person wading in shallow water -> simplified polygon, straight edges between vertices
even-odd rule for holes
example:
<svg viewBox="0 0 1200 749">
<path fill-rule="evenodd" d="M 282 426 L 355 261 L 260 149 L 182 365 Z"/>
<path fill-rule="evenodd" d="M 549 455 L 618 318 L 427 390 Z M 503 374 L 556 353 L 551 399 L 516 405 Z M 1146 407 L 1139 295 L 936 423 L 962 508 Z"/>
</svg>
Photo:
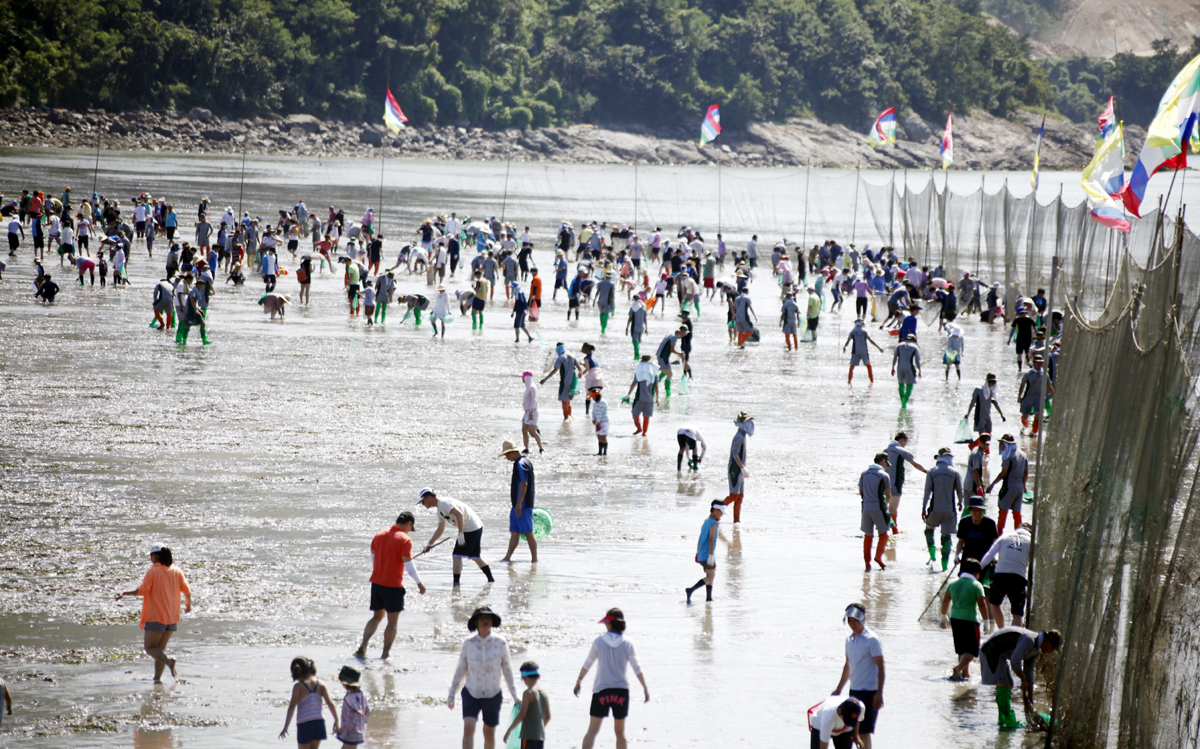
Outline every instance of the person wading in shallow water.
<svg viewBox="0 0 1200 749">
<path fill-rule="evenodd" d="M 453 563 L 453 586 L 459 586 L 464 559 L 469 559 L 477 564 L 489 583 L 494 582 L 490 567 L 481 557 L 481 544 L 483 525 L 475 512 L 463 502 L 452 499 L 440 499 L 431 488 L 426 487 L 419 492 L 418 504 L 427 508 L 436 508 L 439 518 L 439 525 L 421 553 L 425 553 L 431 550 L 444 531 L 448 521 L 457 529 L 456 542 L 452 553 Z"/>
<path fill-rule="evenodd" d="M 119 601 L 126 596 L 139 596 L 143 598 L 140 626 L 144 631 L 144 650 L 155 660 L 154 681 L 160 683 L 164 669 L 169 669 L 173 677 L 177 678 L 176 660 L 166 656 L 165 650 L 180 621 L 180 594 L 184 596 L 186 602 L 185 613 L 191 613 L 191 591 L 186 577 L 173 563 L 172 551 L 167 547 L 155 544 L 150 551 L 152 566 L 145 576 L 140 586 L 131 590 L 118 593 L 115 599 Z"/>
<path fill-rule="evenodd" d="M 537 564 L 537 543 L 533 531 L 533 510 L 536 497 L 534 468 L 529 456 L 522 454 L 512 442 L 504 441 L 500 455 L 513 462 L 510 492 L 512 507 L 510 511 L 510 539 L 508 549 L 501 563 L 511 563 L 513 554 L 518 546 L 521 536 L 525 537 L 530 550 L 532 563 Z"/>
<path fill-rule="evenodd" d="M 365 657 L 368 644 L 386 613 L 387 621 L 381 658 L 387 660 L 397 632 L 398 616 L 404 609 L 405 589 L 403 585 L 403 577 L 406 570 L 412 580 L 417 583 L 420 594 L 425 595 L 425 590 L 412 560 L 412 541 L 409 535 L 414 527 L 414 516 L 409 512 L 401 512 L 392 527 L 376 534 L 371 543 L 372 565 L 370 607 L 372 615 L 365 628 L 361 644 L 354 656 L 361 658 Z"/>
<path fill-rule="evenodd" d="M 626 749 L 627 744 L 624 731 L 624 724 L 629 712 L 630 698 L 626 669 L 630 666 L 643 688 L 645 702 L 650 702 L 650 694 L 632 642 L 624 638 L 626 624 L 621 608 L 611 608 L 599 622 L 606 626 L 606 633 L 594 641 L 572 691 L 578 697 L 582 687 L 582 682 L 591 667 L 598 663 L 589 713 L 590 723 L 582 743 L 583 749 L 592 749 L 604 719 L 612 712 L 617 749 Z"/>
</svg>

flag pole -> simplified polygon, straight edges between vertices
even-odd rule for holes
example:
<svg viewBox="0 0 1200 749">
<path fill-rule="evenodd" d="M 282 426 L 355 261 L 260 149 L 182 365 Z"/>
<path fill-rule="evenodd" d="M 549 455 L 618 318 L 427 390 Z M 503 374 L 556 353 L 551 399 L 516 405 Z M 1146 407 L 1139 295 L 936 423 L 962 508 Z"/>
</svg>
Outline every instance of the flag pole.
<svg viewBox="0 0 1200 749">
<path fill-rule="evenodd" d="M 94 171 L 93 193 L 96 193 L 98 184 L 98 171 L 100 156 L 101 135 L 102 131 L 99 126 L 97 126 L 96 147 L 96 155 Z"/>
<path fill-rule="evenodd" d="M 243 158 L 241 172 L 239 191 L 239 200 L 238 215 L 235 219 L 235 225 L 240 223 L 242 219 L 244 190 L 244 183 L 246 159 L 246 142 L 243 140 Z"/>
<path fill-rule="evenodd" d="M 506 174 L 502 208 L 501 222 L 503 223 L 505 217 L 507 200 L 507 195 L 509 183 L 509 178 L 511 167 L 512 143 L 510 140 L 507 156 Z"/>
<path fill-rule="evenodd" d="M 806 182 L 804 204 L 802 238 L 801 249 L 803 251 L 807 243 L 807 226 L 808 204 L 809 187 L 811 178 L 811 160 L 806 168 Z"/>
<path fill-rule="evenodd" d="M 722 158 L 721 149 L 719 146 L 717 151 L 718 173 L 718 235 L 722 230 L 723 199 L 722 186 Z"/>
<path fill-rule="evenodd" d="M 634 207 L 632 227 L 631 231 L 637 231 L 638 215 L 637 217 L 638 209 L 638 158 L 635 152 L 634 163 Z"/>
<path fill-rule="evenodd" d="M 851 245 L 855 245 L 856 239 L 857 209 L 860 186 L 860 167 L 856 166 L 855 176 L 856 174 L 854 206 L 852 213 L 852 236 Z"/>
<path fill-rule="evenodd" d="M 385 156 L 381 154 L 381 165 L 379 195 L 379 205 L 375 218 L 376 227 L 374 227 L 376 235 L 382 232 L 383 202 L 384 176 L 385 160 Z"/>
</svg>

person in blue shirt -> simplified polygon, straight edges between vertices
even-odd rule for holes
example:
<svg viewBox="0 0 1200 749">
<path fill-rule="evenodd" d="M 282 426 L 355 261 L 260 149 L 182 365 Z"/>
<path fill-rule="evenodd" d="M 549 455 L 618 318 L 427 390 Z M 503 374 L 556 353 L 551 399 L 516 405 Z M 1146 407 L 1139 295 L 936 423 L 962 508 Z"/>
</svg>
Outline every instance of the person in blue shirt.
<svg viewBox="0 0 1200 749">
<path fill-rule="evenodd" d="M 500 455 L 513 462 L 510 492 L 512 508 L 510 512 L 510 539 L 507 553 L 501 562 L 511 564 L 513 554 L 517 548 L 520 538 L 524 536 L 530 551 L 532 564 L 537 564 L 537 544 L 533 531 L 533 509 L 535 505 L 536 497 L 534 467 L 529 457 L 522 454 L 515 444 L 509 441 L 504 441 Z"/>
<path fill-rule="evenodd" d="M 704 571 L 704 577 L 692 586 L 685 589 L 688 604 L 691 604 L 691 595 L 703 585 L 706 589 L 706 602 L 712 602 L 712 588 L 715 577 L 716 566 L 715 549 L 717 539 L 719 535 L 719 523 L 724 513 L 725 505 L 721 500 L 714 500 L 710 506 L 710 515 L 703 523 L 697 547 L 696 562 L 700 564 Z"/>
<path fill-rule="evenodd" d="M 910 335 L 916 340 L 918 315 L 922 308 L 913 302 L 908 309 L 909 315 L 903 318 L 899 330 L 899 337 L 900 341 L 907 340 Z"/>
<path fill-rule="evenodd" d="M 556 299 L 557 292 L 559 288 L 567 290 L 567 281 L 566 279 L 568 267 L 564 257 L 563 253 L 560 249 L 557 253 L 554 261 L 555 277 L 555 283 L 552 295 L 552 300 Z"/>
</svg>

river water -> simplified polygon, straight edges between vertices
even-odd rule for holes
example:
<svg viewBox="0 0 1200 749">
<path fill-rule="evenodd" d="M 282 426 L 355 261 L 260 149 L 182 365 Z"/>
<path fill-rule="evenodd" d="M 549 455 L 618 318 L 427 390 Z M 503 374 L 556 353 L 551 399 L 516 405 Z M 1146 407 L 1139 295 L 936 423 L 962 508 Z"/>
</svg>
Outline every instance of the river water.
<svg viewBox="0 0 1200 749">
<path fill-rule="evenodd" d="M 480 334 L 459 317 L 441 341 L 393 316 L 375 330 L 347 317 L 340 278 L 317 276 L 310 306 L 292 305 L 285 322 L 269 322 L 255 303 L 262 287 L 219 287 L 210 307 L 211 346 L 180 347 L 147 325 L 161 259 L 134 252 L 128 289 L 74 286 L 69 268 L 57 275 L 63 291 L 52 308 L 32 302 L 29 251 L 23 248 L 0 282 L 0 495 L 4 500 L 0 600 L 0 670 L 15 698 L 1 733 L 31 747 L 262 746 L 280 732 L 290 687 L 287 664 L 297 653 L 313 657 L 326 680 L 349 662 L 367 616 L 370 538 L 413 504 L 422 485 L 472 504 L 485 523 L 484 553 L 498 575 L 492 586 L 471 568 L 452 591 L 448 546 L 420 559 L 428 595 L 410 594 L 391 662 L 380 662 L 377 634 L 363 680 L 372 705 L 370 746 L 456 746 L 462 723 L 443 703 L 471 610 L 485 603 L 502 615 L 515 661 L 538 660 L 554 707 L 547 742 L 576 746 L 587 725 L 587 700 L 571 697 L 572 683 L 608 606 L 624 608 L 653 699 L 632 707 L 628 735 L 648 747 L 807 743 L 805 711 L 831 692 L 842 670 L 845 605 L 860 600 L 884 643 L 888 683 L 875 746 L 1019 747 L 1023 734 L 997 734 L 991 691 L 944 680 L 955 660 L 949 632 L 917 618 L 944 578 L 927 570 L 916 492 L 902 504 L 899 535 L 884 572 L 862 573 L 856 477 L 899 428 L 908 431 L 918 461 L 931 466 L 987 370 L 999 373 L 1005 413 L 1016 414 L 1017 374 L 1002 330 L 967 320 L 964 381 L 943 381 L 937 331 L 921 326 L 926 373 L 907 412 L 899 411 L 886 334 L 872 387 L 861 369 L 850 387 L 842 347 L 854 310 L 825 314 L 818 343 L 788 354 L 777 331 L 778 289 L 765 269 L 751 288 L 765 340 L 742 351 L 728 346 L 722 307 L 706 302 L 698 319 L 690 391 L 665 401 L 652 418 L 650 438 L 632 437 L 629 410 L 616 403 L 632 378 L 633 360 L 620 317 L 603 337 L 593 308 L 567 323 L 565 300 L 547 301 L 535 344 L 516 343 L 499 293 Z M 304 197 L 313 211 L 335 203 L 353 215 L 378 202 L 379 163 L 254 158 L 246 166 L 217 157 L 104 154 L 94 175 L 91 153 L 0 151 L 0 186 L 9 197 L 26 187 L 86 192 L 93 179 L 104 195 L 167 194 L 189 228 L 200 196 L 266 217 Z M 385 164 L 384 231 L 399 237 L 432 213 L 500 214 L 534 229 L 542 269 L 550 267 L 549 238 L 562 218 L 628 221 L 633 212 L 632 169 L 514 165 L 505 191 L 506 164 L 396 162 Z M 510 463 L 497 457 L 502 440 L 520 438 L 521 370 L 546 371 L 557 339 L 574 349 L 591 340 L 606 371 L 614 437 L 607 458 L 599 458 L 579 399 L 573 422 L 561 423 L 551 383 L 541 389 L 545 456 L 535 456 L 540 497 L 556 522 L 535 569 L 523 548 L 512 567 L 502 566 Z M 750 233 L 878 241 L 868 217 L 842 174 L 825 176 L 821 214 L 799 221 L 804 172 L 723 170 L 721 228 L 738 248 Z M 140 654 L 137 603 L 113 601 L 114 592 L 137 585 L 152 542 L 169 544 L 192 585 L 194 608 L 171 643 L 182 679 L 153 686 L 150 659 Z M 738 410 L 756 417 L 742 525 L 724 524 L 714 604 L 684 605 L 682 588 L 696 581 L 695 542 L 709 502 L 727 494 L 723 469 Z M 700 225 L 713 238 L 714 169 L 642 168 L 637 177 L 640 222 Z M 702 427 L 711 456 L 696 475 L 675 473 L 676 428 Z M 665 336 L 674 314 L 651 321 L 648 347 Z M 426 293 L 424 279 L 400 274 L 399 292 Z M 415 541 L 423 544 L 436 523 L 419 509 Z M 966 190 L 978 185 L 979 174 L 951 174 Z M 1076 176 L 1046 174 L 1053 191 Z M 461 269 L 448 288 L 467 287 Z M 294 275 L 280 289 L 295 295 Z"/>
</svg>

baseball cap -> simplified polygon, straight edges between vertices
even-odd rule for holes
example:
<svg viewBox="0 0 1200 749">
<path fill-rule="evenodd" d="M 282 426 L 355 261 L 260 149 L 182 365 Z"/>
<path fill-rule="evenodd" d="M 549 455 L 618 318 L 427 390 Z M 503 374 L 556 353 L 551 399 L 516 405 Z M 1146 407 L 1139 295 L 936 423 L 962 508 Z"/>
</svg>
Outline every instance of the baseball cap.
<svg viewBox="0 0 1200 749">
<path fill-rule="evenodd" d="M 425 487 L 420 490 L 418 494 L 418 504 L 420 504 L 427 495 L 435 495 L 433 488 Z"/>
</svg>

